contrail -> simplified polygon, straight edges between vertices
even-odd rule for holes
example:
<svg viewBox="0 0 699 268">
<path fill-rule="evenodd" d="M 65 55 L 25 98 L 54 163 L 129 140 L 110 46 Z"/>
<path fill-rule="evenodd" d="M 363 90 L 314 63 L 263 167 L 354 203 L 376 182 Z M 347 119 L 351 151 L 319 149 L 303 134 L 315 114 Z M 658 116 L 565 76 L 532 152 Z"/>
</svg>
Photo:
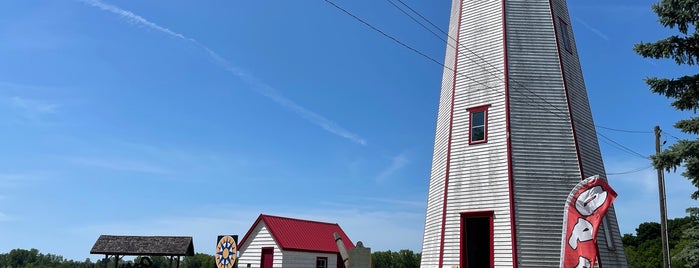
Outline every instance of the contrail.
<svg viewBox="0 0 699 268">
<path fill-rule="evenodd" d="M 577 17 L 573 18 L 586 28 L 591 31 L 598 36 L 606 41 L 609 41 L 610 39 L 609 37 L 599 30 L 593 27 L 588 24 L 583 20 Z"/>
<path fill-rule="evenodd" d="M 205 51 L 213 61 L 222 67 L 228 72 L 249 84 L 255 92 L 264 96 L 308 121 L 335 135 L 348 139 L 358 144 L 365 145 L 368 143 L 362 137 L 340 126 L 336 123 L 322 116 L 299 105 L 293 101 L 283 96 L 278 90 L 236 67 L 207 46 L 196 40 L 152 22 L 134 13 L 116 6 L 107 4 L 97 0 L 77 0 L 92 6 L 110 12 L 119 16 L 131 23 L 144 26 L 173 37 L 190 42 Z"/>
</svg>

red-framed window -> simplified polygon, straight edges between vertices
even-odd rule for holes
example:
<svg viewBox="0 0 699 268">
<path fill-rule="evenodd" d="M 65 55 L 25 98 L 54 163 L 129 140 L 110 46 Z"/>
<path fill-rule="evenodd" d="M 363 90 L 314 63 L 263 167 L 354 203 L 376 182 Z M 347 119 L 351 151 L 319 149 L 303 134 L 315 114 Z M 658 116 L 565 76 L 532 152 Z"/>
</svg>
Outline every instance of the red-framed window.
<svg viewBox="0 0 699 268">
<path fill-rule="evenodd" d="M 316 260 L 316 268 L 328 268 L 328 258 L 326 257 L 317 257 Z"/>
<path fill-rule="evenodd" d="M 461 220 L 460 227 L 461 231 L 460 242 L 460 267 L 465 268 L 494 268 L 494 238 L 493 225 L 494 211 L 471 211 L 461 213 Z"/>
<path fill-rule="evenodd" d="M 488 134 L 488 109 L 491 105 L 482 105 L 484 106 L 473 107 L 468 109 L 469 113 L 469 144 L 487 143 Z"/>
<path fill-rule="evenodd" d="M 572 49 L 570 37 L 570 31 L 568 23 L 566 23 L 563 19 L 559 17 L 558 20 L 559 22 L 560 40 L 561 43 L 567 52 L 572 53 Z"/>
</svg>

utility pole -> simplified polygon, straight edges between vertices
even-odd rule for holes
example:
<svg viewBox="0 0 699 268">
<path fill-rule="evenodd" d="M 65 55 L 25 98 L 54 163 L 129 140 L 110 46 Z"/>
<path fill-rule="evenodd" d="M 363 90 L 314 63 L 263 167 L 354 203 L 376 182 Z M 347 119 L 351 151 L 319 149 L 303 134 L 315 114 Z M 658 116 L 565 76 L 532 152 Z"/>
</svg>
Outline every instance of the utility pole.
<svg viewBox="0 0 699 268">
<path fill-rule="evenodd" d="M 659 196 L 660 210 L 660 216 L 661 234 L 663 257 L 663 268 L 671 268 L 670 264 L 669 247 L 668 239 L 666 207 L 666 198 L 664 178 L 664 174 L 663 169 L 659 168 L 657 169 L 658 181 Z M 659 126 L 654 126 L 656 154 L 659 154 L 661 151 L 661 145 L 660 140 L 661 130 Z"/>
</svg>

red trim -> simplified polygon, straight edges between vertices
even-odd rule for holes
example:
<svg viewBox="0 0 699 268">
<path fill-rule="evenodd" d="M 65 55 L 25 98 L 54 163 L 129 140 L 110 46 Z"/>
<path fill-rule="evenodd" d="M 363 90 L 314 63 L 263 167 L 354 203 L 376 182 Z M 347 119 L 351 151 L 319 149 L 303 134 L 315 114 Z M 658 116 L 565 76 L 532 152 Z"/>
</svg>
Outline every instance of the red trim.
<svg viewBox="0 0 699 268">
<path fill-rule="evenodd" d="M 466 110 L 469 111 L 469 122 L 468 137 L 469 145 L 471 145 L 483 143 L 487 143 L 488 135 L 488 109 L 491 105 L 490 104 L 469 108 Z M 472 141 L 472 132 L 473 128 L 472 123 L 473 113 L 480 112 L 483 111 L 484 113 L 484 139 L 482 140 L 476 141 Z"/>
<path fill-rule="evenodd" d="M 581 180 L 585 179 L 580 151 L 575 124 L 572 111 L 568 87 L 561 49 L 561 45 L 559 39 L 559 30 L 563 30 L 568 31 L 568 23 L 559 16 L 554 16 L 553 4 L 551 0 L 549 0 L 549 5 L 550 5 L 552 22 L 554 26 L 554 31 L 556 42 L 560 68 L 562 76 L 564 91 L 566 98 L 566 102 L 568 110 L 576 152 Z M 601 268 L 603 267 L 601 259 L 599 253 L 599 246 L 597 246 L 597 252 L 598 266 Z M 555 19 L 558 18 L 558 21 L 566 25 L 566 29 L 559 29 Z M 569 46 L 572 46 L 572 38 L 570 32 L 566 32 Z M 568 52 L 572 54 L 571 48 L 565 47 Z"/>
<path fill-rule="evenodd" d="M 551 11 L 551 16 L 553 21 L 555 37 L 556 41 L 560 67 L 562 76 L 564 91 L 566 98 L 566 102 L 570 119 L 575 148 L 576 148 L 576 154 L 578 161 L 581 180 L 585 179 L 583 172 L 583 168 L 578 141 L 574 120 L 572 112 L 567 81 L 560 46 L 558 34 L 559 30 L 556 26 L 556 21 L 554 18 L 553 10 L 553 6 L 551 0 L 549 0 Z M 556 17 L 561 21 L 565 23 L 561 17 Z"/>
<path fill-rule="evenodd" d="M 556 38 L 556 50 L 558 50 L 558 63 L 561 68 L 561 76 L 563 80 L 563 91 L 566 95 L 566 104 L 568 107 L 568 116 L 570 119 L 570 126 L 572 130 L 573 134 L 573 142 L 575 145 L 575 153 L 578 158 L 578 168 L 580 171 L 580 179 L 583 180 L 585 179 L 585 175 L 583 173 L 582 159 L 580 156 L 580 147 L 578 144 L 578 138 L 577 131 L 575 131 L 575 121 L 573 118 L 573 111 L 570 106 L 570 96 L 568 93 L 568 80 L 566 79 L 566 75 L 565 68 L 563 64 L 563 57 L 561 53 L 561 45 L 559 41 L 558 34 L 559 29 L 556 26 L 556 20 L 553 13 L 553 3 L 549 0 L 549 6 L 551 9 L 551 19 L 553 23 L 553 31 Z M 563 21 L 562 17 L 558 17 L 559 21 Z"/>
<path fill-rule="evenodd" d="M 465 218 L 489 218 L 490 246 L 489 252 L 490 254 L 490 267 L 495 267 L 494 264 L 494 211 L 490 210 L 486 210 L 484 211 L 475 211 L 461 212 L 460 223 L 460 246 L 459 263 L 459 267 L 469 268 L 468 267 L 467 263 L 464 263 L 465 260 L 464 255 L 464 235 L 466 230 L 464 228 L 464 222 Z"/>
<path fill-rule="evenodd" d="M 446 221 L 447 200 L 451 154 L 451 148 L 453 128 L 454 109 L 455 99 L 455 92 L 457 76 L 457 70 L 460 35 L 460 30 L 462 22 L 463 4 L 463 0 L 461 0 L 459 7 L 459 17 L 457 27 L 457 32 L 455 48 L 454 73 L 452 89 L 451 105 L 449 131 L 447 150 L 446 169 L 444 187 L 444 194 L 443 203 L 441 232 L 439 258 L 439 267 L 443 267 L 444 244 Z"/>
<path fill-rule="evenodd" d="M 518 268 L 518 263 L 517 244 L 514 199 L 514 180 L 512 160 L 511 124 L 510 119 L 509 87 L 509 65 L 508 56 L 507 33 L 506 4 L 506 0 L 502 0 L 503 45 L 504 57 L 504 74 L 506 121 L 507 155 L 509 196 L 510 214 L 511 243 L 512 247 L 512 268 Z"/>
<path fill-rule="evenodd" d="M 254 230 L 254 229 L 262 219 L 262 215 L 263 217 L 262 213 L 251 226 L 249 230 L 247 231 L 245 235 L 242 239 L 238 244 L 238 248 L 239 250 L 243 248 L 245 243 Z"/>
<path fill-rule="evenodd" d="M 301 240 L 307 243 L 299 243 L 300 239 L 295 233 L 301 231 L 308 232 L 317 234 L 311 236 L 322 236 L 317 232 L 326 233 L 332 231 L 336 232 L 340 235 L 347 250 L 351 250 L 355 247 L 350 239 L 338 224 L 276 216 L 261 214 L 250 228 L 243 238 L 238 244 L 238 249 L 243 249 L 248 241 L 248 239 L 253 239 L 251 236 L 257 226 L 263 221 L 268 231 L 278 246 L 280 250 L 288 250 L 304 252 L 313 252 L 334 254 L 339 252 L 334 241 L 329 246 L 324 240 L 322 245 L 317 245 L 318 241 L 314 241 L 314 238 Z M 331 229 L 328 232 L 327 228 Z"/>
</svg>

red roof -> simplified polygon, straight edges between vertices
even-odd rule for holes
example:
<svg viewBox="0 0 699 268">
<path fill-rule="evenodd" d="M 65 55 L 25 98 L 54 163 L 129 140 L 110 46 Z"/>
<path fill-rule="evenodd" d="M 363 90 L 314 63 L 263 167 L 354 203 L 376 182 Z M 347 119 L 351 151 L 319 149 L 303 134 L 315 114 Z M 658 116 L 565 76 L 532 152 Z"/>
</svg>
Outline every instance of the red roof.
<svg viewBox="0 0 699 268">
<path fill-rule="evenodd" d="M 339 234 L 345 246 L 348 251 L 355 247 L 353 243 L 340 227 L 338 224 L 313 221 L 275 216 L 261 214 L 242 239 L 239 244 L 239 248 L 242 248 L 244 244 L 247 240 L 253 238 L 249 237 L 259 223 L 263 221 L 269 231 L 279 246 L 283 250 L 310 251 L 316 252 L 339 253 L 333 234 L 335 231 Z"/>
</svg>

